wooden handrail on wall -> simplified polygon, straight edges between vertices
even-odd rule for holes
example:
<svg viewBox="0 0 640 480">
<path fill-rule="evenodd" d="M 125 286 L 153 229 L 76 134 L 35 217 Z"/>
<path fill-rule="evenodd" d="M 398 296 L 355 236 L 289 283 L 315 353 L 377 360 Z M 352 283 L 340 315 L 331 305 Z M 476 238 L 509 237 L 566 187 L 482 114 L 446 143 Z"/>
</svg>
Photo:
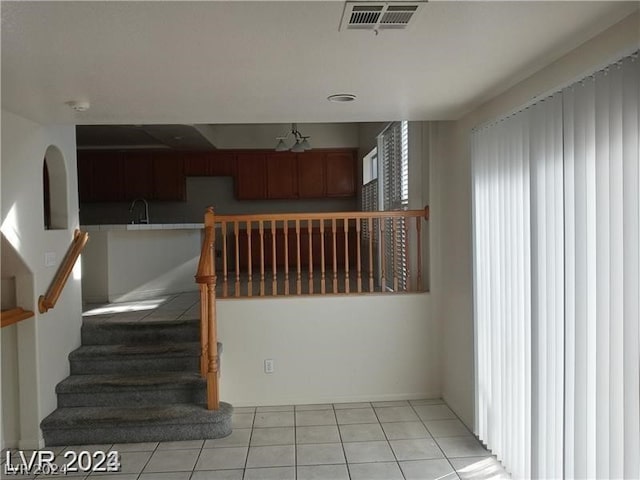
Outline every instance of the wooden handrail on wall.
<svg viewBox="0 0 640 480">
<path fill-rule="evenodd" d="M 58 299 L 63 290 L 77 260 L 85 246 L 89 238 L 88 232 L 74 231 L 74 238 L 45 295 L 40 295 L 38 303 L 38 308 L 40 313 L 44 313 L 55 307 Z"/>
<path fill-rule="evenodd" d="M 25 310 L 20 307 L 15 307 L 17 308 L 10 309 L 0 312 L 0 324 L 2 328 L 12 325 L 26 319 L 30 318 L 34 316 L 34 312 L 29 310 Z"/>
</svg>

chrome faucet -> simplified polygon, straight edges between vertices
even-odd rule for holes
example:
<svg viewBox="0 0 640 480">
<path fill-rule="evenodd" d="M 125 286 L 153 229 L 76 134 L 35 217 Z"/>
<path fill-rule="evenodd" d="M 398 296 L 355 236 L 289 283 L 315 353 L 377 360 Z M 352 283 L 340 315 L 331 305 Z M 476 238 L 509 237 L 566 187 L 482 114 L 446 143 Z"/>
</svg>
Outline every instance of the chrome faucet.
<svg viewBox="0 0 640 480">
<path fill-rule="evenodd" d="M 138 218 L 138 222 L 136 223 L 140 223 L 149 224 L 149 206 L 147 201 L 143 198 L 137 198 L 132 201 L 132 202 L 129 208 L 129 213 L 133 212 L 136 205 L 136 203 L 140 201 L 144 203 L 145 209 L 145 216 L 143 217 L 139 216 Z M 135 220 L 132 220 L 132 223 L 135 223 Z"/>
</svg>

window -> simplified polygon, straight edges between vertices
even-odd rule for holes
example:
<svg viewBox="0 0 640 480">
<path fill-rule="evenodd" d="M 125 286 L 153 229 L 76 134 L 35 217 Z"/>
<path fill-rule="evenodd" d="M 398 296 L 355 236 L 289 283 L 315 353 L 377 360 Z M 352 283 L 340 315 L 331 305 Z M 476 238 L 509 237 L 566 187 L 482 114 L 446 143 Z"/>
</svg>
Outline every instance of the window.
<svg viewBox="0 0 640 480">
<path fill-rule="evenodd" d="M 378 151 L 377 147 L 369 152 L 363 159 L 363 185 L 368 185 L 372 180 L 377 180 L 378 176 Z"/>
<path fill-rule="evenodd" d="M 408 188 L 408 121 L 391 123 L 378 137 L 378 151 L 381 152 L 379 160 L 379 170 L 381 174 L 381 182 L 379 186 L 381 206 L 382 211 L 404 210 L 408 208 L 409 195 Z M 381 276 L 387 288 L 392 291 L 400 291 L 408 289 L 407 281 L 408 259 L 406 255 L 407 239 L 406 225 L 404 219 L 387 219 L 384 223 L 384 234 L 383 239 L 385 254 L 385 260 Z"/>
</svg>

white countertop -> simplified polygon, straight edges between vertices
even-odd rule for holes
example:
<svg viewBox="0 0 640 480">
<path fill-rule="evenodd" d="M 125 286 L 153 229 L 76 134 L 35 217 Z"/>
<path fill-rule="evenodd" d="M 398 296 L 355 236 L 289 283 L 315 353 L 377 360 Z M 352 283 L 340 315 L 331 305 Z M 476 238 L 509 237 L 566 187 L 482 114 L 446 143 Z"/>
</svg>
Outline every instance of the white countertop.
<svg viewBox="0 0 640 480">
<path fill-rule="evenodd" d="M 80 228 L 83 231 L 126 231 L 149 230 L 181 230 L 200 229 L 204 228 L 204 223 L 171 223 L 169 224 L 114 224 L 92 225 L 81 225 Z"/>
</svg>

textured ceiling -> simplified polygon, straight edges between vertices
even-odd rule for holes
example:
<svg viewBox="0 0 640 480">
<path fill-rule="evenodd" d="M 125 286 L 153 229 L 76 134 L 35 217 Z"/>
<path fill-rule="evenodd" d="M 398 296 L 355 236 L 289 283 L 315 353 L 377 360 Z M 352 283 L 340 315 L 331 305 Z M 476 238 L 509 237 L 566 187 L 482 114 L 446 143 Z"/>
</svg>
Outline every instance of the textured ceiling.
<svg viewBox="0 0 640 480">
<path fill-rule="evenodd" d="M 266 123 L 281 122 L 355 122 L 400 119 L 419 120 L 456 118 L 638 9 L 638 2 L 431 2 L 425 5 L 410 30 L 380 32 L 338 31 L 344 4 L 340 2 L 187 2 L 2 2 L 2 107 L 42 123 L 117 124 Z M 359 97 L 355 103 L 331 104 L 325 98 L 332 93 L 354 93 Z M 70 100 L 89 100 L 92 106 L 87 112 L 75 113 L 64 104 Z"/>
</svg>

